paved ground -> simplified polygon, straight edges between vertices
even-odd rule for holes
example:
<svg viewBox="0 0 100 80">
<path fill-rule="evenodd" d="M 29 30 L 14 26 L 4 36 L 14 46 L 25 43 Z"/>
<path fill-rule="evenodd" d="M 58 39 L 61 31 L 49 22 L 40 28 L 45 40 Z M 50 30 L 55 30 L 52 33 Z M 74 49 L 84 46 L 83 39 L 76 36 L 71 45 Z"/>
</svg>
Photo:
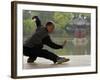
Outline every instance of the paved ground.
<svg viewBox="0 0 100 80">
<path fill-rule="evenodd" d="M 23 68 L 26 69 L 34 69 L 47 68 L 53 68 L 66 67 L 74 67 L 85 66 L 89 66 L 91 62 L 91 60 L 90 62 L 91 58 L 90 55 L 76 55 L 72 56 L 73 55 L 69 56 L 63 56 L 68 58 L 71 60 L 69 62 L 61 64 L 53 64 L 52 61 L 50 61 L 46 59 L 40 58 L 36 58 L 38 59 L 34 62 L 36 63 L 27 63 L 27 57 L 22 58 L 24 59 L 23 62 Z"/>
</svg>

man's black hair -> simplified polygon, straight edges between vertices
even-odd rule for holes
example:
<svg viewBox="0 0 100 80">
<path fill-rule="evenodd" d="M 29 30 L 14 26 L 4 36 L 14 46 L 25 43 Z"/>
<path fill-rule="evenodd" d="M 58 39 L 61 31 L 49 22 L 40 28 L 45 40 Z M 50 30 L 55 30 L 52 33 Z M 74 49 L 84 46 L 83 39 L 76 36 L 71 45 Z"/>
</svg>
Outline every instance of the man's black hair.
<svg viewBox="0 0 100 80">
<path fill-rule="evenodd" d="M 46 23 L 46 27 L 50 25 L 53 25 L 54 28 L 54 25 L 55 27 L 54 22 L 50 21 Z"/>
</svg>

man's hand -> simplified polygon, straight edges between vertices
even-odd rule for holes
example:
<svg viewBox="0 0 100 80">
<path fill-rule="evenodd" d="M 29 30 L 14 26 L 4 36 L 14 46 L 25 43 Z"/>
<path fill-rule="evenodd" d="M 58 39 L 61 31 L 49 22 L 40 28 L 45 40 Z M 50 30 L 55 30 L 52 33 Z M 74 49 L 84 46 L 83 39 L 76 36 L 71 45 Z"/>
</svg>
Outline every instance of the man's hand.
<svg viewBox="0 0 100 80">
<path fill-rule="evenodd" d="M 67 40 L 65 40 L 62 45 L 64 48 L 65 44 L 66 46 Z"/>
</svg>

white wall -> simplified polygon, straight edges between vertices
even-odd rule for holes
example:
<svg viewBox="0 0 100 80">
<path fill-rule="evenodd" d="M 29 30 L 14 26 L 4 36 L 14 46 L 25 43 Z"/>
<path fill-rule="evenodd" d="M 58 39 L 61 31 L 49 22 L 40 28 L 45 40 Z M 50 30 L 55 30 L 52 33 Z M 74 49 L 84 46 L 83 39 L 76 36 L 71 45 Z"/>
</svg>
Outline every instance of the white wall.
<svg viewBox="0 0 100 80">
<path fill-rule="evenodd" d="M 10 12 L 11 8 L 10 9 L 11 5 L 11 0 L 0 0 L 0 80 L 14 80 L 10 78 L 11 58 L 11 10 Z M 27 79 L 30 80 L 56 80 L 54 79 L 61 80 L 100 80 L 100 69 L 99 70 L 99 74 L 83 75 L 66 76 L 58 77 L 54 77 L 36 78 L 32 79 L 34 78 Z M 100 5 L 100 1 L 100 0 L 32 0 L 30 1 L 45 2 L 57 3 L 72 4 L 81 4 L 85 5 L 84 4 L 86 5 Z M 99 41 L 98 45 L 100 45 L 100 36 L 99 38 L 98 42 Z M 99 21 L 100 23 L 100 16 L 98 16 Z M 99 62 L 98 66 L 100 67 L 100 62 Z M 100 31 L 98 31 L 98 34 L 100 34 Z M 99 55 L 98 57 L 100 58 L 100 54 L 97 55 Z M 100 6 L 99 6 L 99 11 L 100 10 Z M 97 29 L 100 30 L 100 27 Z M 98 25 L 99 27 L 100 25 L 100 24 Z M 27 0 L 23 0 L 25 1 Z M 99 12 L 100 15 L 100 11 Z M 100 61 L 100 59 L 98 60 Z M 23 78 L 22 80 L 24 80 Z M 99 51 L 100 53 L 100 50 Z"/>
</svg>

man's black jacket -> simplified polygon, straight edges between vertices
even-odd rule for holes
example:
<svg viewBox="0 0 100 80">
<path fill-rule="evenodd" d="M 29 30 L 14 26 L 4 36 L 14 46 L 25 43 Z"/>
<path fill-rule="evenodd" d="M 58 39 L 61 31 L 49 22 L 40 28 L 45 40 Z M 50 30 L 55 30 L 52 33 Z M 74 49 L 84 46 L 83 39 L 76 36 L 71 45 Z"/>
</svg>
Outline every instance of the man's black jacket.
<svg viewBox="0 0 100 80">
<path fill-rule="evenodd" d="M 31 47 L 39 48 L 43 48 L 43 45 L 46 45 L 52 48 L 57 49 L 63 48 L 62 47 L 62 46 L 54 43 L 51 39 L 47 32 L 43 31 L 44 30 L 46 30 L 47 31 L 45 27 L 43 30 L 40 29 L 39 33 L 38 31 L 36 32 L 27 40 L 26 41 L 24 45 L 26 47 L 28 47 L 33 48 Z M 41 31 L 43 32 L 40 32 Z"/>
<path fill-rule="evenodd" d="M 47 28 L 44 27 L 41 27 L 41 22 L 40 23 L 37 23 L 38 22 L 38 20 L 40 21 L 39 18 L 38 19 L 36 19 L 36 24 L 39 25 L 39 26 L 37 26 L 36 32 L 29 39 L 25 41 L 25 44 L 24 45 L 25 47 L 29 47 L 29 48 L 43 48 L 43 45 L 46 45 L 52 48 L 54 48 L 54 49 L 60 49 L 60 48 L 63 48 L 61 45 L 56 44 L 51 39 L 48 33 Z M 40 27 L 39 27 L 40 26 Z"/>
</svg>

